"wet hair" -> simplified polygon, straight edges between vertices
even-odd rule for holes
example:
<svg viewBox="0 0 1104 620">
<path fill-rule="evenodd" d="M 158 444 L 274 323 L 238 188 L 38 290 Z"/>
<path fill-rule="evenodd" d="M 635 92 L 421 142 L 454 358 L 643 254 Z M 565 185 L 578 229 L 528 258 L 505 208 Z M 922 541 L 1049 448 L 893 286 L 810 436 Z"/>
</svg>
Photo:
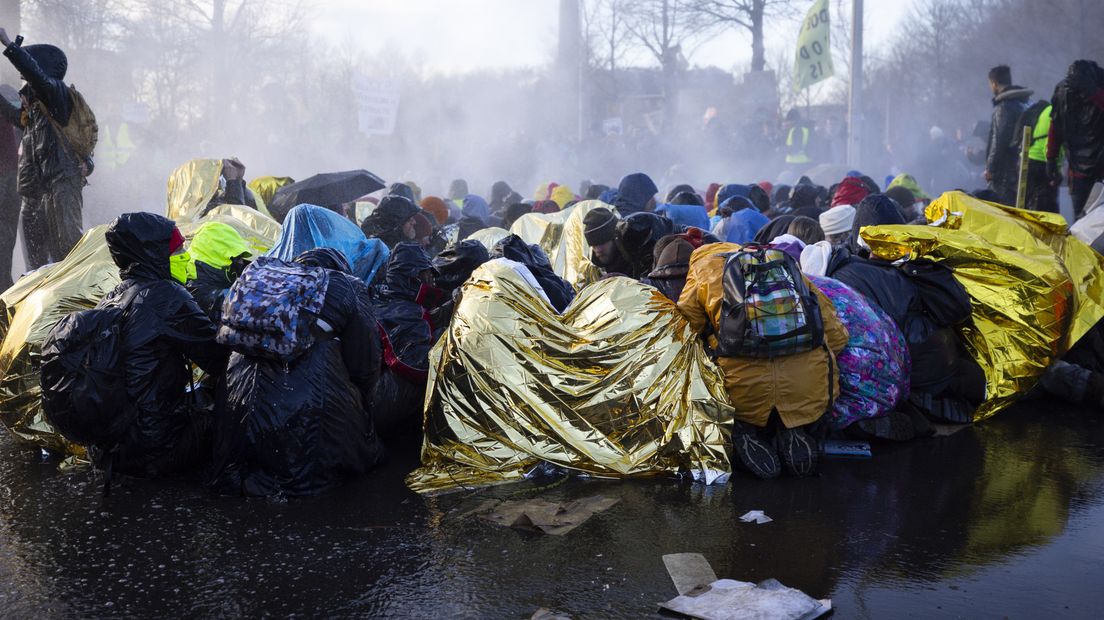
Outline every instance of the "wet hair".
<svg viewBox="0 0 1104 620">
<path fill-rule="evenodd" d="M 989 70 L 988 76 L 989 80 L 1001 86 L 1008 86 L 1012 84 L 1012 80 L 1010 67 L 1007 65 L 998 65 Z"/>
<path fill-rule="evenodd" d="M 808 217 L 802 216 L 798 216 L 792 220 L 786 232 L 800 239 L 808 245 L 816 243 L 825 239 L 825 235 L 818 221 Z"/>
</svg>

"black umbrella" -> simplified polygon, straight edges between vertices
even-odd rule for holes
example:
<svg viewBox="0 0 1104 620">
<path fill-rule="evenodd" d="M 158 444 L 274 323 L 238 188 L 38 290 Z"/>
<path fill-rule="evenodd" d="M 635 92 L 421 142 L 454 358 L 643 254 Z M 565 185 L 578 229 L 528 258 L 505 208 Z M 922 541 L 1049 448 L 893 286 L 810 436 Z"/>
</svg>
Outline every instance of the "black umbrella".
<svg viewBox="0 0 1104 620">
<path fill-rule="evenodd" d="M 340 205 L 353 201 L 365 195 L 386 187 L 386 183 L 379 176 L 362 169 L 339 172 L 321 173 L 281 188 L 276 193 L 269 208 L 273 216 L 282 223 L 288 211 L 295 206 L 304 203 L 330 208 L 336 211 Z"/>
</svg>

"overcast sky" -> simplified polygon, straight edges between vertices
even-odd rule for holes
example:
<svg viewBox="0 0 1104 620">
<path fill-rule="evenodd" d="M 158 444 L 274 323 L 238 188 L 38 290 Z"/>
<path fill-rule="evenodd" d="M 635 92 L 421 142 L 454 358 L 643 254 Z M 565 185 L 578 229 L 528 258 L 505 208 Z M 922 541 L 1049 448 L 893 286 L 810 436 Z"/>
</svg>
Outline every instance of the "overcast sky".
<svg viewBox="0 0 1104 620">
<path fill-rule="evenodd" d="M 511 68 L 543 65 L 553 58 L 556 47 L 558 24 L 558 0 L 329 0 L 317 3 L 313 16 L 316 33 L 336 43 L 350 43 L 372 53 L 390 45 L 419 62 L 430 72 L 454 72 L 480 68 Z M 730 33 L 715 37 L 697 49 L 690 58 L 692 64 L 717 66 L 726 70 L 747 66 L 750 61 L 750 41 L 745 37 Z M 865 15 L 867 38 L 875 45 L 884 40 L 908 11 L 914 0 L 877 0 L 866 2 Z M 796 41 L 796 22 L 770 24 L 768 46 L 768 62 L 773 64 L 779 55 L 770 51 L 781 39 Z M 813 1 L 800 3 L 802 14 Z"/>
</svg>

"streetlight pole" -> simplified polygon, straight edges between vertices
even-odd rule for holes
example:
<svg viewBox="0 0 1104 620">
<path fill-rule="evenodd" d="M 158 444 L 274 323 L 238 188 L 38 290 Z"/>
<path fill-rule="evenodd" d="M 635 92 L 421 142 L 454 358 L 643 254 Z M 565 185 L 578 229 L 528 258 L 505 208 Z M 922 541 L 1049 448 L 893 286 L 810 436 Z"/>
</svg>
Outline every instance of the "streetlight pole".
<svg viewBox="0 0 1104 620">
<path fill-rule="evenodd" d="M 853 0 L 853 5 L 849 94 L 849 109 L 847 162 L 850 167 L 855 168 L 859 167 L 861 158 L 862 115 L 861 109 L 862 103 L 863 61 L 863 0 Z"/>
</svg>

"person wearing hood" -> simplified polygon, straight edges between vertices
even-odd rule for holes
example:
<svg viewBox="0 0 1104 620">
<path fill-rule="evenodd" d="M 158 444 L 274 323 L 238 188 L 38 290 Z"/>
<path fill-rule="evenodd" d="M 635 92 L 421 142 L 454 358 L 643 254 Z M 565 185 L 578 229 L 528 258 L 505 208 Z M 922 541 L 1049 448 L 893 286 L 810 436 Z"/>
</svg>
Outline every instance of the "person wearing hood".
<svg viewBox="0 0 1104 620">
<path fill-rule="evenodd" d="M 320 306 L 312 327 L 313 340 L 308 348 L 287 360 L 234 352 L 227 371 L 227 412 L 217 422 L 214 440 L 214 461 L 209 485 L 221 493 L 249 496 L 305 496 L 321 493 L 345 478 L 364 474 L 383 459 L 383 450 L 375 431 L 373 393 L 381 367 L 380 343 L 375 321 L 364 293 L 365 285 L 354 276 L 343 253 L 324 247 L 305 251 L 294 260 L 325 282 Z"/>
<path fill-rule="evenodd" d="M 501 228 L 509 231 L 517 220 L 524 215 L 533 212 L 533 205 L 522 202 L 517 202 L 509 205 L 505 210 L 503 217 Z"/>
<path fill-rule="evenodd" d="M 518 236 L 512 234 L 498 241 L 490 251 L 490 259 L 504 258 L 523 264 L 541 287 L 550 303 L 557 313 L 563 313 L 574 298 L 575 292 L 571 285 L 553 271 L 549 260 L 540 247 L 534 244 L 527 244 Z"/>
<path fill-rule="evenodd" d="M 486 202 L 481 196 L 470 194 L 463 199 L 462 217 L 458 223 L 458 241 L 462 241 L 472 234 L 489 226 L 490 211 Z"/>
<path fill-rule="evenodd" d="M 761 228 L 769 223 L 769 219 L 761 213 L 749 199 L 743 196 L 734 195 L 719 205 L 718 210 L 721 220 L 716 224 L 711 233 L 723 242 L 735 243 L 743 245 L 752 241 Z"/>
<path fill-rule="evenodd" d="M 639 280 L 653 270 L 653 253 L 654 245 L 661 237 L 674 232 L 674 225 L 668 219 L 652 213 L 637 213 L 620 220 L 608 209 L 598 208 L 589 212 L 584 218 L 584 236 L 591 249 L 591 262 L 608 275 L 621 275 Z"/>
<path fill-rule="evenodd" d="M 0 110 L 13 125 L 23 130 L 17 179 L 18 192 L 22 200 L 21 211 L 24 241 L 30 269 L 35 269 L 48 263 L 62 260 L 81 237 L 83 230 L 82 212 L 83 204 L 82 189 L 94 166 L 91 156 L 79 155 L 60 129 L 69 125 L 74 109 L 70 88 L 65 82 L 68 63 L 65 53 L 54 45 L 44 44 L 22 46 L 22 36 L 12 42 L 4 29 L 0 28 L 0 42 L 4 47 L 4 54 L 27 83 L 19 92 L 22 105 L 16 107 L 0 96 Z"/>
<path fill-rule="evenodd" d="M 1052 99 L 1052 115 L 1048 136 L 1046 155 L 1048 173 L 1055 186 L 1061 181 L 1059 157 L 1064 147 L 1069 162 L 1068 169 L 1069 192 L 1073 203 L 1075 219 L 1082 217 L 1089 196 L 1095 183 L 1104 180 L 1104 70 L 1093 60 L 1078 60 L 1070 65 L 1067 75 L 1056 87 Z"/>
<path fill-rule="evenodd" d="M 486 247 L 476 240 L 469 239 L 460 242 L 442 252 L 433 258 L 433 266 L 436 271 L 434 283 L 441 291 L 443 302 L 430 311 L 430 319 L 433 325 L 444 328 L 449 325 L 456 304 L 459 300 L 461 287 L 478 267 L 490 260 L 489 253 Z M 445 329 L 440 329 L 435 333 L 439 337 Z"/>
<path fill-rule="evenodd" d="M 125 213 L 114 220 L 104 236 L 113 262 L 119 267 L 121 283 L 98 304 L 97 308 L 118 307 L 123 311 L 120 358 L 123 362 L 127 396 L 127 410 L 119 413 L 130 421 L 118 448 L 108 452 L 90 448 L 93 465 L 131 475 L 153 477 L 180 472 L 201 464 L 209 447 L 210 414 L 193 410 L 187 391 L 192 379 L 191 362 L 210 375 L 220 375 L 226 370 L 227 352 L 215 342 L 216 326 L 183 286 L 189 277 L 191 258 L 184 250 L 184 237 L 171 220 L 151 213 Z"/>
<path fill-rule="evenodd" d="M 423 210 L 431 215 L 434 221 L 430 223 L 437 227 L 443 226 L 447 224 L 449 217 L 449 210 L 444 200 L 436 196 L 427 196 L 421 200 L 420 205 Z"/>
<path fill-rule="evenodd" d="M 224 299 L 230 287 L 248 264 L 252 251 L 238 232 L 227 224 L 212 221 L 204 223 L 196 232 L 188 248 L 195 265 L 195 275 L 184 284 L 198 304 L 216 325 L 220 322 Z"/>
<path fill-rule="evenodd" d="M 616 196 L 612 204 L 622 218 L 626 217 L 634 213 L 654 211 L 655 195 L 658 191 L 657 186 L 647 174 L 639 172 L 624 176 L 619 183 Z"/>
<path fill-rule="evenodd" d="M 1019 147 L 1022 136 L 1015 135 L 1022 115 L 1028 106 L 1028 101 L 1033 91 L 1012 84 L 1011 69 L 1006 65 L 1001 65 L 990 69 L 988 77 L 993 96 L 993 110 L 988 143 L 984 176 L 990 187 L 998 194 L 1001 203 L 1008 205 L 1015 205 L 1018 180 Z"/>
<path fill-rule="evenodd" d="M 507 201 L 508 197 L 514 192 L 510 185 L 504 181 L 497 181 L 492 186 L 489 196 L 488 207 L 492 216 L 502 218 L 506 207 L 511 203 Z"/>
<path fill-rule="evenodd" d="M 802 270 L 813 275 L 823 275 L 843 282 L 885 311 L 905 336 L 913 362 L 910 378 L 911 392 L 910 403 L 925 414 L 950 422 L 968 423 L 975 408 L 985 399 L 985 375 L 959 342 L 954 330 L 957 324 L 970 317 L 970 299 L 946 269 L 928 261 L 911 261 L 900 266 L 872 257 L 864 257 L 869 251 L 859 233 L 865 226 L 898 225 L 905 223 L 892 200 L 882 194 L 874 194 L 863 200 L 855 212 L 849 244 L 826 249 L 820 243 L 809 246 L 801 253 Z M 918 286 L 917 274 L 944 275 L 944 287 Z"/>
<path fill-rule="evenodd" d="M 389 196 L 400 196 L 417 205 L 418 200 L 414 191 L 407 183 L 395 182 L 389 188 L 387 194 Z"/>
<path fill-rule="evenodd" d="M 416 239 L 417 234 L 415 216 L 420 210 L 418 206 L 408 199 L 399 195 L 388 195 L 382 200 L 373 213 L 364 220 L 361 227 L 367 237 L 380 239 L 390 248 L 394 248 L 398 243 L 412 241 Z"/>
<path fill-rule="evenodd" d="M 430 312 L 445 301 L 442 291 L 435 287 L 436 271 L 427 253 L 416 243 L 400 243 L 394 247 L 388 262 L 383 284 L 376 289 L 375 310 L 379 325 L 385 367 L 375 391 L 375 418 L 379 433 L 386 438 L 414 431 L 419 427 L 429 364 L 428 356 L 438 330 L 447 326 L 433 324 Z"/>
</svg>

